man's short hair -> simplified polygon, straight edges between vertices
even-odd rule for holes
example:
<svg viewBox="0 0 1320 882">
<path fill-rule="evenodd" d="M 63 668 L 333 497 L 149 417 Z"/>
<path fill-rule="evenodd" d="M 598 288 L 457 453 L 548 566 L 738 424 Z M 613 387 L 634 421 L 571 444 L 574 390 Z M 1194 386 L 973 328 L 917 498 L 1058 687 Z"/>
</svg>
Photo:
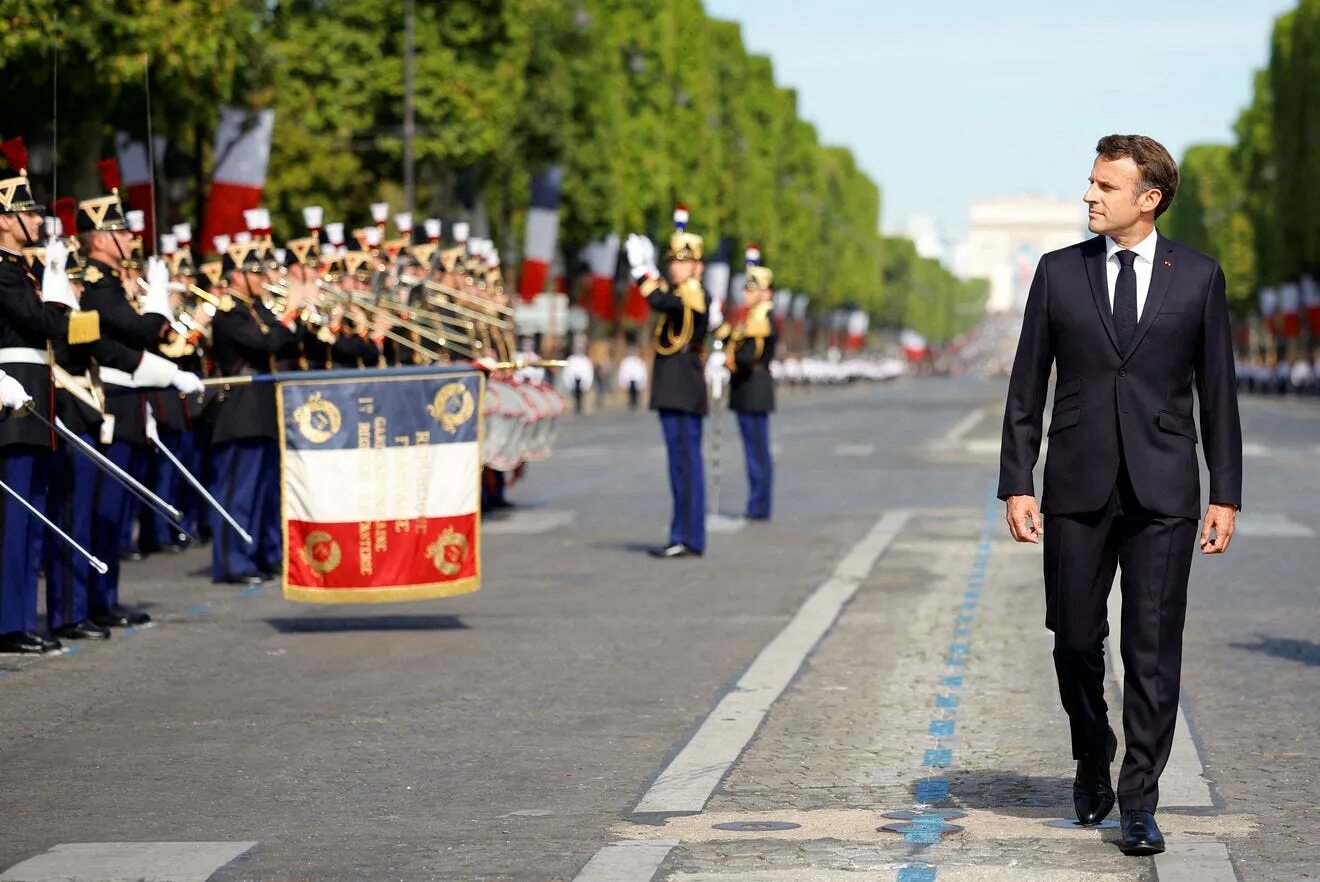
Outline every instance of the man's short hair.
<svg viewBox="0 0 1320 882">
<path fill-rule="evenodd" d="M 1170 206 L 1179 186 L 1179 172 L 1177 164 L 1164 146 L 1152 138 L 1142 135 L 1121 135 L 1116 134 L 1102 137 L 1096 146 L 1096 153 L 1108 160 L 1131 158 L 1139 169 L 1138 195 L 1156 188 L 1161 192 L 1161 200 L 1155 211 L 1155 217 L 1159 218 Z"/>
</svg>

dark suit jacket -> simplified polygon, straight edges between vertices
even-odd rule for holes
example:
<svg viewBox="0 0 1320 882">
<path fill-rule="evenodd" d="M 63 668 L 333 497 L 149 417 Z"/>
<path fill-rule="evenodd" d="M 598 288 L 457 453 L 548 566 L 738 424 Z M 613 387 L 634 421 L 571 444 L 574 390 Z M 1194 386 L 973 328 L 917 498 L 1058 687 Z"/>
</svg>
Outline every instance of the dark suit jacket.
<svg viewBox="0 0 1320 882">
<path fill-rule="evenodd" d="M 1106 280 L 1104 236 L 1043 255 L 1029 294 L 1005 409 L 998 496 L 1035 495 L 1032 472 L 1039 454 L 1044 409 L 1051 366 L 1056 367 L 1057 377 L 1041 508 L 1045 514 L 1082 513 L 1104 508 L 1114 489 L 1121 462 L 1125 463 L 1139 502 L 1150 512 L 1198 519 L 1201 508 L 1192 387 L 1199 399 L 1204 451 L 1210 478 L 1210 502 L 1241 507 L 1242 446 L 1224 273 L 1216 261 L 1161 235 L 1158 240 L 1149 292 L 1128 352 L 1118 350 Z"/>
</svg>

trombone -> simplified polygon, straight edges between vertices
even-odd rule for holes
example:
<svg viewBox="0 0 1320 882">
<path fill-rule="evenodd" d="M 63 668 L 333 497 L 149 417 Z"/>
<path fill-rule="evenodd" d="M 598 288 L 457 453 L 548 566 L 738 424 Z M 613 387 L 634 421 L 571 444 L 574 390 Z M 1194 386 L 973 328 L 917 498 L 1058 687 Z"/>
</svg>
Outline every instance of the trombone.
<svg viewBox="0 0 1320 882">
<path fill-rule="evenodd" d="M 479 350 L 483 344 L 469 335 L 461 342 L 450 335 L 444 334 L 440 328 L 421 324 L 405 318 L 394 311 L 393 304 L 387 304 L 348 292 L 319 278 L 316 283 L 317 287 L 332 298 L 363 308 L 374 316 L 384 315 L 397 327 L 416 334 L 421 338 L 453 351 L 465 358 L 474 359 L 478 357 L 475 350 Z M 385 330 L 386 337 L 432 360 L 436 358 L 436 353 L 399 334 Z M 399 310 L 407 310 L 403 305 L 398 304 Z"/>
</svg>

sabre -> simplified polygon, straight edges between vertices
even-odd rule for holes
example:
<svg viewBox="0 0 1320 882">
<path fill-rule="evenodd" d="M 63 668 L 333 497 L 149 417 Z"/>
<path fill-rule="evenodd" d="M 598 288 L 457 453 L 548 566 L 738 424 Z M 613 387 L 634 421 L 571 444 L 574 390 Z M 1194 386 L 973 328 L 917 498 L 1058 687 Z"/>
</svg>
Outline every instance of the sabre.
<svg viewBox="0 0 1320 882">
<path fill-rule="evenodd" d="M 189 484 L 213 510 L 217 512 L 225 521 L 243 540 L 249 547 L 255 543 L 250 535 L 205 488 L 202 484 L 159 439 L 154 419 L 148 404 L 148 437 L 159 452 L 173 465 Z"/>
<path fill-rule="evenodd" d="M 22 496 L 1 480 L 0 488 L 14 499 L 45 526 L 86 559 L 97 572 L 103 575 L 108 572 L 108 565 L 90 553 L 58 526 L 50 520 Z"/>
<path fill-rule="evenodd" d="M 182 512 L 156 495 L 75 433 L 68 429 L 61 419 L 57 416 L 53 422 L 35 410 L 30 413 L 81 451 L 99 467 L 126 488 L 129 492 L 164 516 L 172 526 L 185 536 L 193 538 L 181 525 L 183 518 Z"/>
</svg>

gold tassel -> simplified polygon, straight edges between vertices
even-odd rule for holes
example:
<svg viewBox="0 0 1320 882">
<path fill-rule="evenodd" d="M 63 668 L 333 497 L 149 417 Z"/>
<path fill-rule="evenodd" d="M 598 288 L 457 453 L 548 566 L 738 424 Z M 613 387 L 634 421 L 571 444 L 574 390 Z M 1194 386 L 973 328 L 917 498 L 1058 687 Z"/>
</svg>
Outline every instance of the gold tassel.
<svg viewBox="0 0 1320 882">
<path fill-rule="evenodd" d="M 100 332 L 99 313 L 93 309 L 89 311 L 72 311 L 68 317 L 68 341 L 70 345 L 76 345 L 97 342 L 100 338 Z"/>
</svg>

